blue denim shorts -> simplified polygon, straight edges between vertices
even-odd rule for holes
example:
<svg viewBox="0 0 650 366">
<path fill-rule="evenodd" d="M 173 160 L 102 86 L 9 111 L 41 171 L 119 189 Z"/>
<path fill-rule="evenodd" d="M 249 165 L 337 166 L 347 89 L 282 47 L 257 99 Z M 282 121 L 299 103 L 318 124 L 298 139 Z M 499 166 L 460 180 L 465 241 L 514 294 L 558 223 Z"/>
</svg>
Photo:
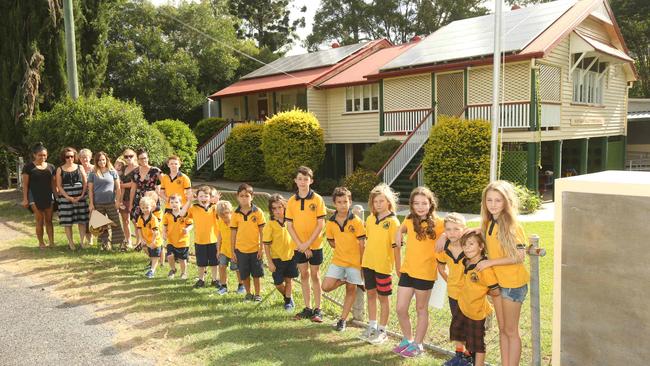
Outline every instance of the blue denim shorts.
<svg viewBox="0 0 650 366">
<path fill-rule="evenodd" d="M 338 279 L 346 282 L 349 284 L 364 285 L 360 270 L 356 268 L 339 266 L 335 264 L 330 264 L 326 276 L 327 277 Z"/>
<path fill-rule="evenodd" d="M 516 288 L 501 288 L 500 293 L 503 298 L 513 302 L 523 303 L 526 297 L 528 290 L 528 286 L 526 283 L 524 286 Z"/>
</svg>

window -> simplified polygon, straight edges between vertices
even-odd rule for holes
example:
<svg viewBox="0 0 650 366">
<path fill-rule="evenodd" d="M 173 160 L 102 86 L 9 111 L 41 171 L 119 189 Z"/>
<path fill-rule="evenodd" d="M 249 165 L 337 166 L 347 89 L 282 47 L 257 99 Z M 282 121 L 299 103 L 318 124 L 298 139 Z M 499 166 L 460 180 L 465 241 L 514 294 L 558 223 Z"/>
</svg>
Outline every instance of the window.
<svg viewBox="0 0 650 366">
<path fill-rule="evenodd" d="M 286 111 L 292 109 L 292 99 L 290 94 L 281 94 L 280 97 L 280 111 Z"/>
<path fill-rule="evenodd" d="M 580 61 L 580 54 L 573 54 L 573 64 L 577 63 L 572 75 L 573 85 L 573 102 L 593 104 L 603 104 L 603 93 L 605 77 L 609 67 L 608 63 L 599 62 L 597 57 L 583 57 Z"/>
<path fill-rule="evenodd" d="M 378 84 L 372 84 L 360 86 L 347 87 L 345 91 L 345 99 L 346 97 L 345 108 L 345 112 L 356 112 L 377 111 L 379 108 L 379 88 Z"/>
</svg>

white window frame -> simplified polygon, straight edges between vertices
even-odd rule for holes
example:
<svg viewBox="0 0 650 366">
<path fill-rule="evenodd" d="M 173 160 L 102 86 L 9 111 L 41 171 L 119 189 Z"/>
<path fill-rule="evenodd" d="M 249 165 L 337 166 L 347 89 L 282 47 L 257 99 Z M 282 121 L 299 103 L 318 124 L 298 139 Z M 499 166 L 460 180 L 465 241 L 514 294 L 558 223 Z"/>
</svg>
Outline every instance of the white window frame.
<svg viewBox="0 0 650 366">
<path fill-rule="evenodd" d="M 360 113 L 377 112 L 379 109 L 379 84 L 375 83 L 371 84 L 367 84 L 351 86 L 345 88 L 344 97 L 344 113 Z M 367 106 L 365 102 L 367 99 Z"/>
<path fill-rule="evenodd" d="M 573 64 L 571 70 L 571 74 L 573 84 L 572 89 L 572 102 L 580 104 L 600 105 L 604 105 L 605 76 L 608 74 L 610 65 L 606 62 L 600 62 L 598 56 L 592 56 L 589 60 L 585 59 L 584 54 L 581 54 Z M 598 70 L 603 71 L 596 71 L 592 70 L 594 66 Z"/>
</svg>

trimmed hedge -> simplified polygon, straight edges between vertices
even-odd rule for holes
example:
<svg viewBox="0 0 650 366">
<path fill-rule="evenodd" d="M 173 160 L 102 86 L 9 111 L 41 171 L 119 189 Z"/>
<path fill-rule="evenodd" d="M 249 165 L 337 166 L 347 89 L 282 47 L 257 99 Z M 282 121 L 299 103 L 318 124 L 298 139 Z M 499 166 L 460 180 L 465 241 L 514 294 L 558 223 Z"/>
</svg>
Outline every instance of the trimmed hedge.
<svg viewBox="0 0 650 366">
<path fill-rule="evenodd" d="M 181 160 L 181 171 L 189 175 L 193 170 L 195 165 L 196 153 L 198 143 L 196 138 L 187 124 L 179 120 L 166 119 L 154 123 L 153 126 L 161 132 L 165 136 L 166 140 L 170 143 L 173 153 L 179 156 Z"/>
<path fill-rule="evenodd" d="M 215 117 L 211 117 L 200 120 L 193 129 L 192 131 L 196 137 L 199 145 L 204 143 L 217 132 L 222 129 L 225 125 L 229 123 L 228 121 L 222 118 Z"/>
<path fill-rule="evenodd" d="M 258 181 L 263 177 L 264 169 L 264 162 L 261 151 L 263 125 L 252 123 L 238 125 L 234 127 L 226 141 L 225 148 L 225 156 L 224 177 L 232 180 L 241 181 Z"/>
<path fill-rule="evenodd" d="M 376 173 L 362 168 L 359 168 L 350 175 L 345 177 L 343 181 L 343 186 L 347 187 L 352 192 L 352 200 L 364 202 L 368 199 L 370 191 L 381 182 L 381 178 L 376 175 Z"/>
<path fill-rule="evenodd" d="M 170 146 L 162 133 L 152 126 L 144 119 L 141 107 L 134 102 L 127 102 L 121 101 L 111 96 L 102 97 L 81 97 L 75 101 L 71 98 L 67 98 L 58 103 L 49 112 L 38 112 L 32 119 L 27 122 L 27 136 L 26 141 L 29 146 L 41 140 L 48 149 L 50 161 L 56 165 L 60 164 L 59 153 L 63 147 L 70 146 L 77 148 L 90 148 L 93 152 L 100 151 L 105 151 L 113 161 L 127 147 L 135 149 L 144 148 L 149 152 L 150 164 L 160 166 L 171 152 Z"/>
<path fill-rule="evenodd" d="M 325 154 L 324 134 L 317 119 L 312 113 L 295 109 L 290 111 L 278 113 L 266 121 L 262 139 L 262 149 L 266 170 L 266 174 L 278 184 L 289 190 L 294 186 L 295 173 L 298 167 L 304 165 L 316 170 L 320 166 Z"/>
<path fill-rule="evenodd" d="M 388 139 L 375 144 L 366 149 L 363 153 L 363 159 L 359 163 L 360 166 L 370 171 L 378 172 L 386 162 L 397 149 L 401 145 L 400 141 L 393 139 Z"/>
<path fill-rule="evenodd" d="M 482 190 L 489 182 L 490 146 L 490 123 L 482 120 L 466 120 L 455 117 L 440 116 L 436 125 L 432 128 L 429 139 L 425 147 L 423 164 L 425 184 L 438 196 L 441 207 L 447 210 L 462 212 L 479 212 Z"/>
</svg>

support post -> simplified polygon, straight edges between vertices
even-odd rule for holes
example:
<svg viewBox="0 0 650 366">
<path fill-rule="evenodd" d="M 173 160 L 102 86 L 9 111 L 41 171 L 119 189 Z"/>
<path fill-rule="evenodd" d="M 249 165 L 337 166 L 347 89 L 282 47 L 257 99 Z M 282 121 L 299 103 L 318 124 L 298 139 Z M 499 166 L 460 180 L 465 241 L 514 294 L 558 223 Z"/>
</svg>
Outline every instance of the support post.
<svg viewBox="0 0 650 366">
<path fill-rule="evenodd" d="M 538 171 L 537 160 L 539 144 L 530 141 L 527 145 L 527 163 L 528 167 L 527 172 L 527 188 L 536 192 L 538 191 L 538 179 Z"/>
<path fill-rule="evenodd" d="M 607 170 L 608 162 L 608 137 L 606 136 L 602 138 L 601 145 L 601 167 L 600 171 L 604 171 Z"/>
<path fill-rule="evenodd" d="M 580 169 L 579 173 L 580 175 L 587 174 L 588 172 L 588 150 L 589 140 L 590 139 L 586 138 L 580 141 Z"/>
<path fill-rule="evenodd" d="M 66 64 L 68 88 L 70 95 L 75 101 L 79 96 L 77 72 L 76 55 L 75 34 L 74 17 L 72 0 L 64 0 L 63 3 L 64 16 L 65 32 L 66 56 Z"/>
<path fill-rule="evenodd" d="M 385 126 L 384 111 L 384 101 L 383 103 L 384 95 L 383 91 L 384 89 L 384 84 L 383 79 L 379 81 L 379 110 L 380 132 L 380 136 L 384 135 Z"/>
<path fill-rule="evenodd" d="M 245 121 L 248 121 L 249 119 L 249 102 L 248 97 L 246 94 L 244 97 L 244 117 Z"/>
<path fill-rule="evenodd" d="M 531 365 L 534 366 L 541 366 L 541 319 L 540 314 L 541 310 L 540 305 L 540 286 L 539 263 L 539 257 L 546 254 L 544 249 L 539 248 L 539 243 L 540 237 L 534 233 L 529 239 L 530 247 L 529 245 L 528 251 L 530 262 L 530 298 L 531 320 L 531 346 L 532 350 Z"/>
</svg>

